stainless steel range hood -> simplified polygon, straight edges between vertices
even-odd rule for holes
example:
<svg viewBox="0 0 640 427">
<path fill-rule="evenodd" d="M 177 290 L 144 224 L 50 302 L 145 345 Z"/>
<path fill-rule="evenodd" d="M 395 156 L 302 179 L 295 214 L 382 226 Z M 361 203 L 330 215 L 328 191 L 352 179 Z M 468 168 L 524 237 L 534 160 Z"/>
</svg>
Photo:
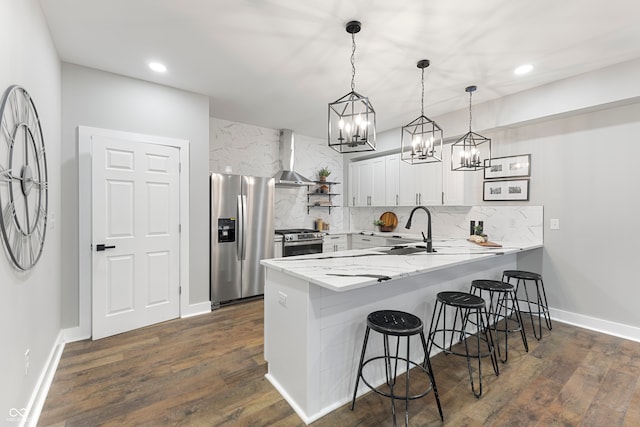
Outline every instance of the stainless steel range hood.
<svg viewBox="0 0 640 427">
<path fill-rule="evenodd" d="M 275 180 L 275 185 L 281 187 L 296 187 L 314 185 L 314 182 L 301 175 L 294 170 L 295 154 L 295 149 L 294 134 L 292 130 L 284 129 L 280 131 L 279 152 L 279 161 L 280 171 L 274 176 Z"/>
</svg>

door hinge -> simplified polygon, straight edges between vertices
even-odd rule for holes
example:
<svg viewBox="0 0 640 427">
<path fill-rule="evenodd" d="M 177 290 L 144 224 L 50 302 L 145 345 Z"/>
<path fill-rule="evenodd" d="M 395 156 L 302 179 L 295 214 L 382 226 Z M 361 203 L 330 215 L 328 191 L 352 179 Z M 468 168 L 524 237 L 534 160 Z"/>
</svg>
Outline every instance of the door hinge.
<svg viewBox="0 0 640 427">
<path fill-rule="evenodd" d="M 182 293 L 182 288 L 180 284 L 179 286 L 179 295 L 183 294 Z"/>
<path fill-rule="evenodd" d="M 181 233 L 181 224 L 179 224 L 178 227 L 178 232 Z"/>
<path fill-rule="evenodd" d="M 181 171 L 181 162 L 179 162 L 178 167 L 179 165 L 178 170 L 180 174 Z"/>
</svg>

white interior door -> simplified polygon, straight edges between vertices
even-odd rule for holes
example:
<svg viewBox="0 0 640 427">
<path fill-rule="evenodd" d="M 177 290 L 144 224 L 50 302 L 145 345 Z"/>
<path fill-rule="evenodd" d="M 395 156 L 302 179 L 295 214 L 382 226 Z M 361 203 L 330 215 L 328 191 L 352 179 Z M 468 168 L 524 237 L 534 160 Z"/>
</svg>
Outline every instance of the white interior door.
<svg viewBox="0 0 640 427">
<path fill-rule="evenodd" d="M 140 142 L 124 137 L 113 137 L 94 135 L 92 142 L 92 338 L 97 339 L 178 317 L 180 312 L 179 278 L 180 242 L 179 231 L 179 150 L 173 147 Z"/>
</svg>

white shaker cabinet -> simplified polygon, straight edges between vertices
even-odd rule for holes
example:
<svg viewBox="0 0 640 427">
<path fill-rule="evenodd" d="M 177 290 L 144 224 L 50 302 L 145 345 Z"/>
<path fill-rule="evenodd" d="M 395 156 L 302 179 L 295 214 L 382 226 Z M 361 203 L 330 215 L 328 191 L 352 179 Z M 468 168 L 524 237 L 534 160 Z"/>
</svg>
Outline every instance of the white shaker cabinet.
<svg viewBox="0 0 640 427">
<path fill-rule="evenodd" d="M 442 185 L 442 163 L 410 164 L 400 160 L 399 167 L 399 205 L 404 206 L 429 205 L 427 206 L 441 205 Z"/>
<path fill-rule="evenodd" d="M 385 173 L 386 177 L 385 190 L 385 206 L 400 206 L 399 181 L 399 169 L 401 161 L 400 158 L 400 154 L 385 156 Z"/>
<path fill-rule="evenodd" d="M 325 235 L 323 242 L 323 253 L 328 253 L 341 251 L 348 250 L 347 235 L 345 234 L 332 234 L 330 235 Z"/>
<path fill-rule="evenodd" d="M 351 249 L 367 249 L 386 245 L 386 238 L 377 236 L 369 236 L 357 234 L 353 234 L 351 237 Z"/>
<path fill-rule="evenodd" d="M 479 173 L 483 172 L 476 172 L 454 171 L 451 170 L 451 150 L 450 146 L 446 146 L 443 150 L 443 175 L 443 205 L 466 205 L 465 188 L 465 178 L 468 174 Z"/>
<path fill-rule="evenodd" d="M 347 204 L 349 207 L 353 207 L 357 206 L 357 201 L 359 190 L 359 184 L 358 163 L 350 163 L 348 166 L 348 197 Z"/>
<path fill-rule="evenodd" d="M 353 192 L 351 196 L 352 206 L 385 206 L 385 159 L 381 157 L 371 159 L 352 163 L 349 167 L 350 177 L 350 187 Z"/>
</svg>

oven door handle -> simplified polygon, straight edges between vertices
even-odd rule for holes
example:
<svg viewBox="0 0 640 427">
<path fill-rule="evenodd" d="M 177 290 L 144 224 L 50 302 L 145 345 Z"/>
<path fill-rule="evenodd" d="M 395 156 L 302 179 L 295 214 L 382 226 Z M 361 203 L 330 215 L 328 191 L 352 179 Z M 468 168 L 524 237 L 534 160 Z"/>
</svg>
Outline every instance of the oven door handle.
<svg viewBox="0 0 640 427">
<path fill-rule="evenodd" d="M 314 245 L 321 244 L 323 243 L 323 239 L 316 239 L 312 240 L 308 240 L 291 242 L 284 242 L 283 246 L 285 247 L 292 246 L 301 246 Z"/>
</svg>

